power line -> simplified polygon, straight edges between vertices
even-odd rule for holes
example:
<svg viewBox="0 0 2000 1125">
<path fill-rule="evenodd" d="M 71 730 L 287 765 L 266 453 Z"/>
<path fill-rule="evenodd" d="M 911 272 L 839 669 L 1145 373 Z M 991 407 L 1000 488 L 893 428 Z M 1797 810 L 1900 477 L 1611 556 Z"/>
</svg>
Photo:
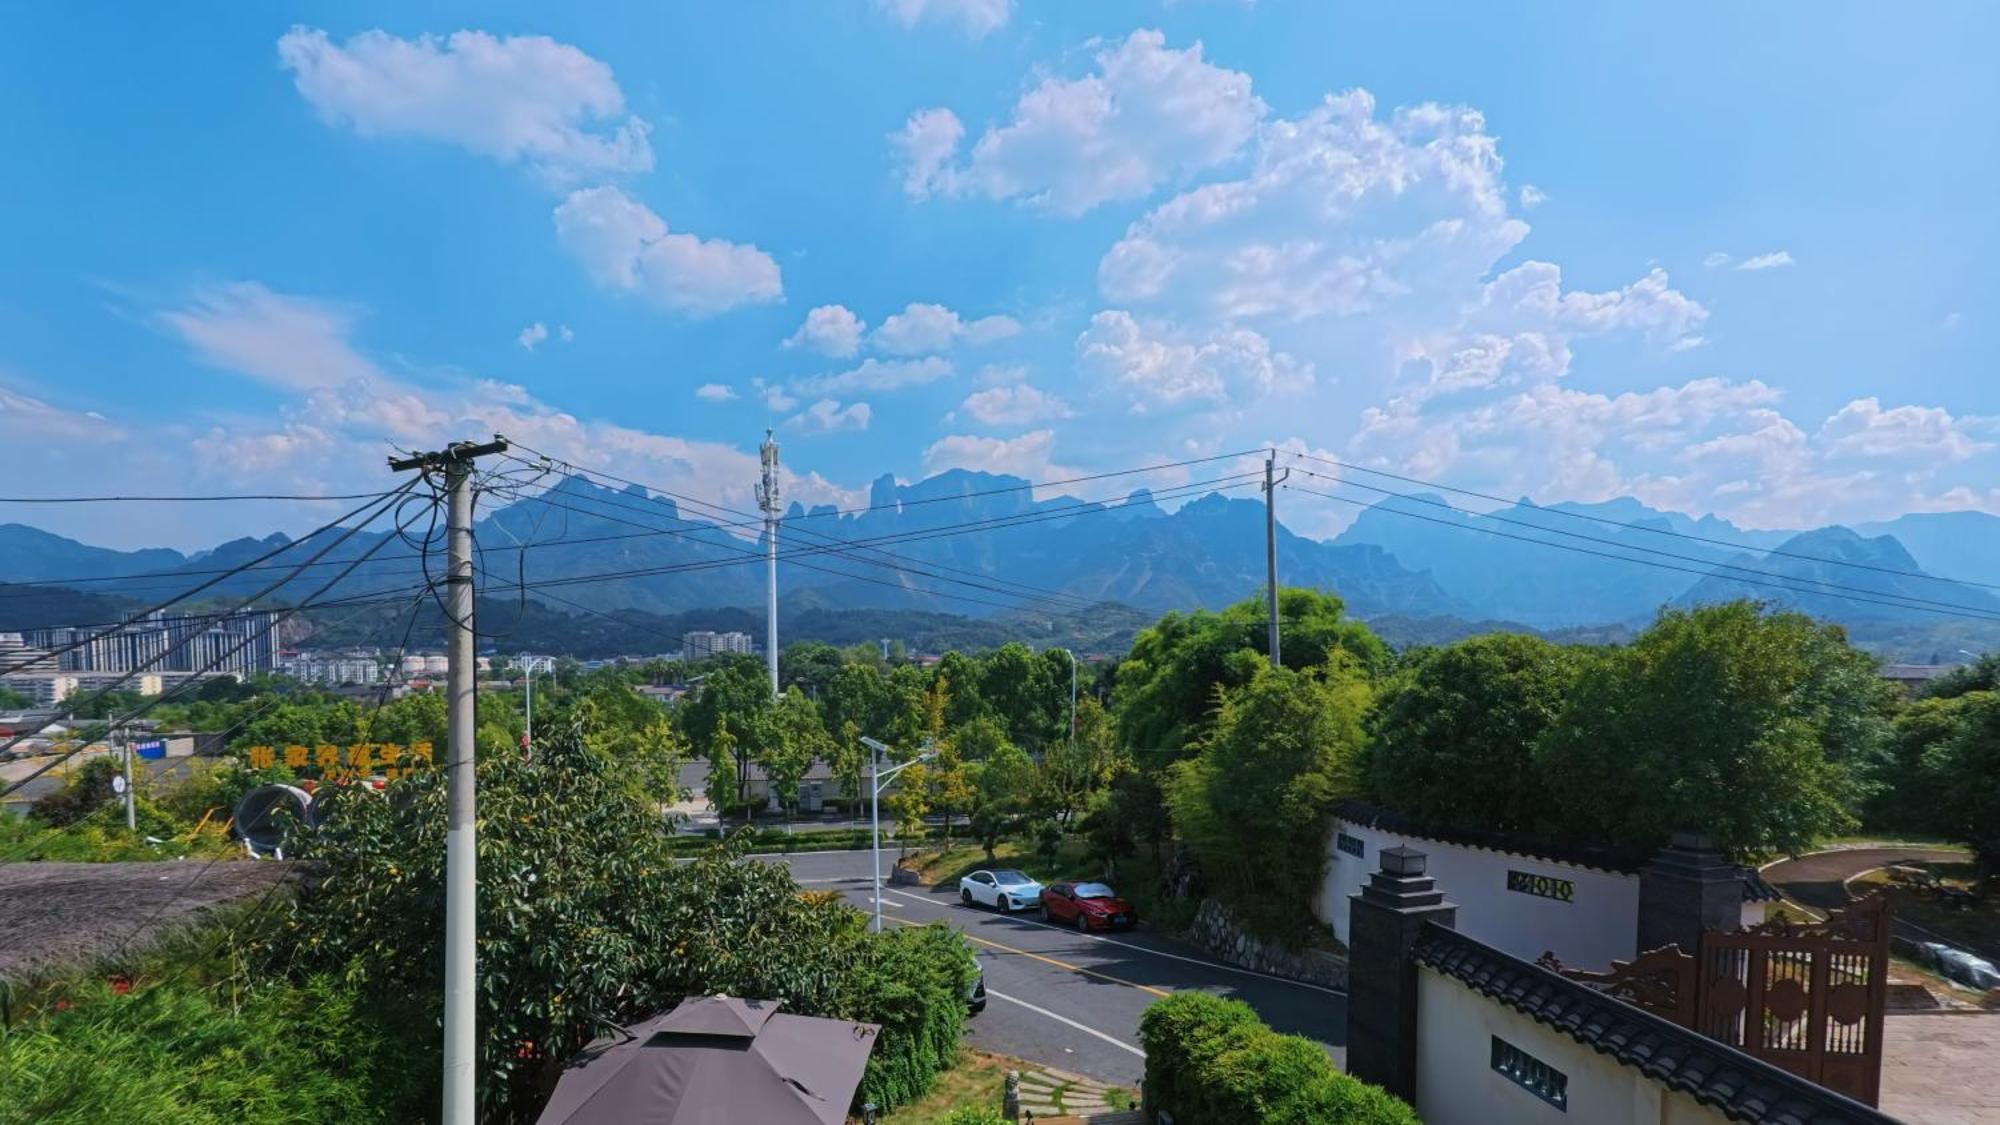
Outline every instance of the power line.
<svg viewBox="0 0 2000 1125">
<path fill-rule="evenodd" d="M 319 559 L 385 512 L 394 501 L 412 487 L 413 481 L 396 490 L 375 494 L 373 499 L 323 525 L 302 539 L 290 541 L 258 556 L 244 565 L 250 565 L 266 562 L 293 547 L 335 527 L 371 508 L 377 509 L 360 523 L 349 529 L 307 561 Z M 30 663 L 51 657 L 57 657 L 84 647 L 91 642 L 135 624 L 221 582 L 224 576 L 218 576 L 127 618 L 115 627 L 38 656 Z M 274 584 L 245 602 L 246 606 L 285 583 L 286 579 Z M 17 671 L 29 666 L 25 664 L 0 670 L 0 674 Z"/>
<path fill-rule="evenodd" d="M 1572 519 L 1581 520 L 1657 535 L 1700 542 L 1742 552 L 1753 552 L 1958 585 L 2000 590 L 2000 584 L 1981 582 L 1784 550 L 1779 548 L 1757 547 L 1721 539 L 1539 505 L 1531 505 L 1537 511 Z M 1514 506 L 1517 501 L 1487 493 L 1457 487 L 1295 451 L 1284 451 L 1296 458 L 1313 461 L 1354 472 L 1367 473 L 1411 484 Z"/>
<path fill-rule="evenodd" d="M 386 492 L 348 494 L 220 494 L 198 495 L 107 495 L 52 497 L 34 497 L 0 496 L 0 503 L 25 504 L 64 504 L 142 502 L 150 503 L 175 502 L 288 501 L 341 501 L 358 499 L 379 498 Z"/>
<path fill-rule="evenodd" d="M 1712 576 L 1712 571 L 1680 566 L 1490 529 L 1471 527 L 1462 523 L 1393 508 L 1378 508 L 1369 502 L 1318 491 L 1295 485 L 1286 485 L 1289 489 L 1362 508 L 1369 508 L 1475 533 L 1499 536 L 1552 548 L 1705 577 Z M 1991 616 L 1975 613 L 1960 613 L 1870 597 L 1828 594 L 1849 601 L 1864 602 L 1905 609 L 1914 609 L 1973 620 L 2000 620 L 2000 615 Z M 1731 580 L 1775 588 L 1793 593 L 1820 593 L 1780 583 L 1746 578 L 1737 578 Z"/>
<path fill-rule="evenodd" d="M 1803 576 L 1794 576 L 1625 543 L 1612 539 L 1554 528 L 1493 513 L 1477 513 L 1455 508 L 1441 501 L 1393 491 L 1376 486 L 1329 476 L 1301 468 L 1303 475 L 1361 488 L 1412 502 L 1438 507 L 1460 514 L 1611 546 L 1624 551 L 1634 551 L 1703 565 L 1715 570 L 1733 571 L 1753 576 L 1822 587 L 1822 590 L 1801 590 L 1808 593 L 1855 593 L 1873 597 L 1891 598 L 1910 603 L 1911 607 L 1932 607 L 1975 614 L 1991 614 L 1997 611 L 1886 591 L 1870 590 Z"/>
</svg>

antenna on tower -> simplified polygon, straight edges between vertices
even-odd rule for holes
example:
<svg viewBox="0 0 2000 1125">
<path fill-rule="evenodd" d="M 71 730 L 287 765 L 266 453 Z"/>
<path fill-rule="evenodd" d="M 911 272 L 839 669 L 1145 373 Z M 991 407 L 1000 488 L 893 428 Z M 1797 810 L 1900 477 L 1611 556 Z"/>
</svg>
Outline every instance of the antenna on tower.
<svg viewBox="0 0 2000 1125">
<path fill-rule="evenodd" d="M 767 605 L 766 660 L 774 699 L 779 690 L 777 623 L 777 541 L 781 502 L 781 492 L 779 476 L 779 447 L 772 430 L 767 428 L 766 437 L 760 446 L 761 478 L 756 488 L 756 497 L 765 517 L 765 534 L 767 550 Z"/>
</svg>

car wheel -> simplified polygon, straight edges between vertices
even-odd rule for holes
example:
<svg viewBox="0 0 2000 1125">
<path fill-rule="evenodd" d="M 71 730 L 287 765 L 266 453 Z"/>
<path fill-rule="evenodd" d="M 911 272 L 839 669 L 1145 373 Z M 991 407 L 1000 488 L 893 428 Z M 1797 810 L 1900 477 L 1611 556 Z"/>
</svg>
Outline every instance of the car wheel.
<svg viewBox="0 0 2000 1125">
<path fill-rule="evenodd" d="M 1047 923 L 1051 921 L 1051 914 L 1045 903 L 1039 910 L 1040 918 L 1042 922 Z"/>
<path fill-rule="evenodd" d="M 961 888 L 960 894 L 961 900 L 963 904 L 969 906 L 973 904 L 973 898 L 969 889 Z"/>
<path fill-rule="evenodd" d="M 1088 924 L 1087 917 L 1080 911 L 1075 918 L 1076 929 L 1080 932 L 1088 933 Z"/>
</svg>

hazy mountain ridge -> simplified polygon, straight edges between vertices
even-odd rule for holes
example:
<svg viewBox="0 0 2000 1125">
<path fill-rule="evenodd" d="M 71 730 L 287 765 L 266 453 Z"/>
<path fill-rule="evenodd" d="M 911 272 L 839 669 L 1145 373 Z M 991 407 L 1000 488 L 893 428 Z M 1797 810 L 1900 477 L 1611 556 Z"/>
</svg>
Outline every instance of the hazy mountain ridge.
<svg viewBox="0 0 2000 1125">
<path fill-rule="evenodd" d="M 1932 613 L 1906 603 L 1916 599 L 2000 618 L 2000 598 L 1985 589 L 1928 577 L 1934 570 L 1980 581 L 2000 547 L 2000 517 L 1974 512 L 1914 514 L 1878 523 L 1797 532 L 1743 529 L 1716 517 L 1658 511 L 1630 498 L 1540 506 L 1524 500 L 1481 516 L 1434 496 L 1390 497 L 1366 509 L 1339 537 L 1319 542 L 1278 527 L 1280 581 L 1336 590 L 1354 610 L 1414 642 L 1496 628 L 1529 628 L 1553 635 L 1612 636 L 1650 619 L 1661 607 L 1747 596 L 1798 609 L 1919 649 L 1943 626 L 1964 645 L 2000 628 Z M 793 505 L 781 530 L 780 595 L 786 614 L 876 611 L 947 614 L 999 622 L 1070 617 L 1090 605 L 1130 607 L 1136 613 L 1227 604 L 1253 594 L 1264 582 L 1264 508 L 1260 498 L 1211 492 L 1168 512 L 1143 488 L 1118 499 L 1036 498 L 1021 478 L 954 469 L 907 485 L 885 475 L 871 484 L 869 509 L 851 513 Z M 763 542 L 634 487 L 610 489 L 570 476 L 542 496 L 495 506 L 477 522 L 484 591 L 496 601 L 519 599 L 518 580 L 553 610 L 644 613 L 660 619 L 728 609 L 760 610 L 764 593 Z M 75 586 L 93 595 L 150 602 L 273 549 L 284 537 L 240 538 L 192 556 L 166 549 L 115 552 L 11 523 L 0 527 L 0 581 Z M 353 534 L 282 592 L 300 597 L 373 550 L 337 595 L 413 591 L 424 575 L 411 541 L 384 542 L 390 531 Z M 226 578 L 202 597 L 247 596 L 287 573 L 272 565 Z M 277 563 L 301 562 L 339 533 L 327 533 L 280 556 Z"/>
</svg>

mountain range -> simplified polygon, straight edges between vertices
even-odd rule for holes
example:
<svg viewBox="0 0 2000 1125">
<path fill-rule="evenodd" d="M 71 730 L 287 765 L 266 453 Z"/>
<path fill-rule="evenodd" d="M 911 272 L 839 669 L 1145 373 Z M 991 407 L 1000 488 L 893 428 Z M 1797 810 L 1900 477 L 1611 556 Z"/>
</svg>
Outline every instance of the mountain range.
<svg viewBox="0 0 2000 1125">
<path fill-rule="evenodd" d="M 1655 510 L 1632 498 L 1541 506 L 1525 500 L 1479 513 L 1430 494 L 1379 499 L 1334 539 L 1316 540 L 1275 528 L 1281 582 L 1332 589 L 1362 618 L 1397 622 L 1397 631 L 1419 637 L 1512 626 L 1554 633 L 1635 628 L 1661 608 L 1748 596 L 1844 623 L 1858 635 L 1896 636 L 1898 651 L 1920 652 L 1938 628 L 1951 644 L 2000 643 L 2000 600 L 1992 590 L 2000 517 L 1974 512 L 1912 514 L 1881 523 L 1787 531 L 1742 529 L 1722 519 Z M 780 602 L 785 616 L 846 610 L 900 611 L 1041 623 L 1108 604 L 1148 611 L 1220 606 L 1252 595 L 1265 584 L 1265 510 L 1261 499 L 1210 492 L 1166 509 L 1145 489 L 1116 499 L 1036 498 L 1028 481 L 1008 476 L 954 469 L 907 485 L 885 475 L 872 485 L 866 510 L 791 507 L 781 528 Z M 636 485 L 616 490 L 570 475 L 543 493 L 501 502 L 476 523 L 484 594 L 497 601 L 532 597 L 560 613 L 675 615 L 762 605 L 764 544 L 751 520 L 697 515 Z M 20 524 L 0 525 L 0 583 L 34 584 L 34 591 L 0 591 L 0 630 L 47 624 L 94 598 L 144 603 L 218 577 L 202 598 L 245 597 L 286 575 L 278 566 L 330 547 L 313 573 L 284 587 L 295 599 L 357 562 L 335 595 L 407 596 L 441 570 L 441 540 L 424 560 L 418 530 L 323 533 L 257 569 L 220 574 L 286 544 L 283 536 L 244 537 L 191 556 L 163 547 L 128 552 L 95 547 Z M 1279 492 L 1280 513 L 1306 497 Z"/>
</svg>

